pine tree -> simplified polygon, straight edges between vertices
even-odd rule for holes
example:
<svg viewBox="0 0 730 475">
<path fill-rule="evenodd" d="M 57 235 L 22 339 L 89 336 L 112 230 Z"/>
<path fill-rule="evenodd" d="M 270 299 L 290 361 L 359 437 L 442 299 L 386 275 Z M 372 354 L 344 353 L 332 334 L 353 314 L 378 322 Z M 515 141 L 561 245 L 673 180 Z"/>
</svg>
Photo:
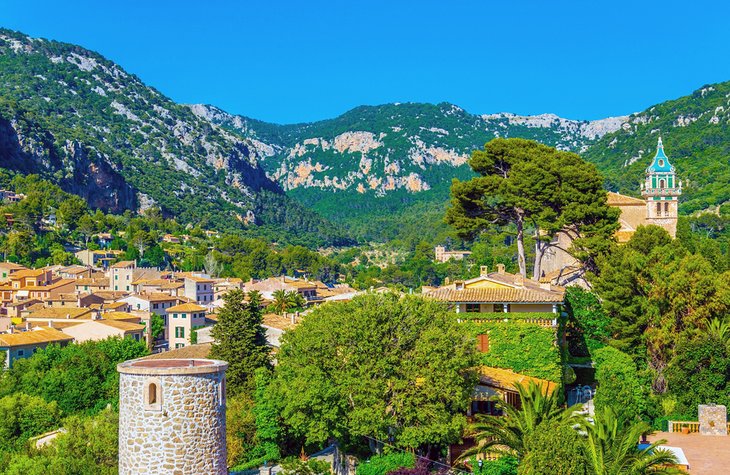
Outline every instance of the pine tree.
<svg viewBox="0 0 730 475">
<path fill-rule="evenodd" d="M 249 293 L 247 303 L 245 293 L 240 290 L 232 290 L 224 296 L 225 305 L 220 309 L 219 320 L 211 332 L 215 341 L 211 350 L 211 358 L 227 361 L 229 365 L 226 376 L 229 393 L 249 392 L 253 389 L 255 371 L 259 368 L 270 366 L 270 351 L 262 324 L 262 314 L 260 308 L 260 295 L 256 292 Z"/>
</svg>

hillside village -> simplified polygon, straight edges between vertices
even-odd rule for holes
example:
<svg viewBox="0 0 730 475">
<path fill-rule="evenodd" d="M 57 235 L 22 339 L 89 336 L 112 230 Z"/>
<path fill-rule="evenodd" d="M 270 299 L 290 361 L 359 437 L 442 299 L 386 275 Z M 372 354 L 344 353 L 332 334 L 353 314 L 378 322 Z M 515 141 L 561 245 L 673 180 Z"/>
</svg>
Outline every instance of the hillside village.
<svg viewBox="0 0 730 475">
<path fill-rule="evenodd" d="M 163 256 L 159 266 L 138 265 L 138 259 L 126 260 L 130 252 L 112 248 L 112 244 L 128 237 L 123 230 L 88 235 L 93 247 L 66 246 L 76 264 L 33 268 L 7 261 L 0 264 L 0 349 L 5 355 L 5 368 L 13 372 L 20 362 L 50 350 L 116 339 L 139 342 L 141 354 L 149 354 L 121 374 L 145 374 L 149 366 L 183 376 L 177 365 L 219 357 L 221 332 L 231 323 L 228 316 L 238 297 L 258 320 L 266 352 L 287 366 L 287 353 L 279 355 L 283 345 L 291 345 L 291 333 L 312 317 L 314 322 L 338 308 L 348 313 L 371 299 L 388 306 L 416 291 L 418 300 L 439 302 L 448 308 L 446 315 L 460 338 L 466 338 L 476 369 L 464 396 L 469 400 L 459 417 L 468 422 L 485 416 L 502 419 L 535 396 L 525 392 L 530 386 L 550 397 L 559 397 L 566 408 L 574 407 L 591 420 L 605 403 L 606 391 L 622 391 L 612 379 L 620 375 L 621 384 L 639 384 L 625 371 L 626 355 L 600 343 L 599 328 L 585 327 L 577 333 L 581 312 L 589 311 L 592 294 L 587 289 L 602 284 L 587 273 L 583 263 L 569 250 L 578 236 L 569 232 L 557 233 L 543 257 L 542 274 L 536 279 L 507 269 L 505 263 L 478 266 L 477 273 L 447 276 L 439 285 L 425 285 L 411 290 L 383 286 L 358 290 L 344 282 L 316 280 L 307 269 L 265 278 L 215 277 L 204 271 L 170 270 L 170 252 L 192 244 L 196 239 L 185 233 L 157 233 Z M 647 225 L 658 225 L 670 240 L 677 237 L 678 203 L 682 185 L 659 138 L 655 154 L 647 168 L 641 199 L 608 192 L 605 205 L 618 211 L 613 237 L 620 246 L 631 246 L 635 233 L 644 234 Z M 479 444 L 479 437 L 468 432 L 444 445 L 445 455 L 423 453 L 449 465 L 458 465 Z M 474 267 L 472 251 L 449 250 L 437 244 L 428 258 L 436 265 Z M 682 440 L 673 438 L 674 466 L 688 469 L 691 461 L 704 458 L 703 451 Z M 704 432 L 702 419 L 687 426 L 681 418 L 665 421 L 669 435 L 686 430 Z M 198 230 L 194 233 L 216 248 L 225 236 L 210 230 Z M 22 205 L 27 196 L 3 190 L 6 206 Z M 219 434 L 208 442 L 214 451 L 231 443 L 230 435 Z M 38 224 L 48 232 L 63 225 L 51 213 Z M 120 445 L 120 468 L 136 458 Z M 485 452 L 480 455 L 481 462 L 501 463 L 498 454 Z M 197 423 L 204 425 L 219 417 L 215 411 Z M 262 461 L 255 458 L 238 467 L 255 467 Z M 231 459 L 221 456 L 221 465 L 232 467 Z M 6 220 L 12 228 L 16 217 L 6 213 Z M 206 265 L 219 273 L 222 269 L 214 263 Z M 345 456 L 335 449 L 335 458 Z"/>
<path fill-rule="evenodd" d="M 452 103 L 403 102 L 359 106 L 330 119 L 288 124 L 265 122 L 211 105 L 178 103 L 110 59 L 83 47 L 0 28 L 0 473 L 11 475 L 694 475 L 726 473 L 730 464 L 730 147 L 730 82 L 710 84 L 637 113 L 577 121 L 553 114 L 473 113 Z M 279 61 L 268 80 L 303 76 L 303 67 Z M 185 50 L 186 68 L 199 68 L 196 48 L 211 46 L 196 31 L 195 46 Z M 231 31 L 250 31 L 259 23 L 252 8 Z M 475 65 L 470 57 L 457 75 L 479 85 Z M 418 23 L 418 30 L 437 32 L 446 45 L 447 22 L 439 17 L 439 29 Z M 343 24 L 357 34 L 357 19 L 376 9 L 364 8 Z M 262 22 L 282 40 L 290 33 L 276 23 Z M 223 51 L 231 36 L 220 28 L 215 48 Z M 348 68 L 324 54 L 311 63 Z M 316 33 L 318 27 L 299 11 L 300 22 Z M 348 87 L 357 77 L 332 75 Z M 265 93 L 242 86 L 242 95 Z M 197 28 L 209 23 L 201 11 Z M 173 19 L 185 7 L 165 12 Z M 146 12 L 133 12 L 142 25 Z"/>
</svg>

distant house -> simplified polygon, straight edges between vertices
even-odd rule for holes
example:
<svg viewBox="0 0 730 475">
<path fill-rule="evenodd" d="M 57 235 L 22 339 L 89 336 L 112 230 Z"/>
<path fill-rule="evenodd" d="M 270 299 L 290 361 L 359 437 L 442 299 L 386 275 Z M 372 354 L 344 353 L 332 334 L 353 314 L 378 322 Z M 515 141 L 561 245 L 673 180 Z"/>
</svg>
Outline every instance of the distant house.
<svg viewBox="0 0 730 475">
<path fill-rule="evenodd" d="M 105 269 L 108 268 L 110 263 L 117 258 L 116 254 L 112 252 L 100 250 L 93 250 L 85 249 L 76 252 L 75 255 L 77 259 L 82 262 L 83 265 Z"/>
<path fill-rule="evenodd" d="M 27 270 L 29 269 L 21 265 L 10 262 L 0 262 L 0 282 L 8 280 L 13 273 L 23 270 Z"/>
<path fill-rule="evenodd" d="M 178 244 L 181 242 L 179 238 L 171 234 L 166 234 L 162 237 L 162 241 L 168 243 Z"/>
<path fill-rule="evenodd" d="M 132 283 L 134 279 L 134 271 L 136 268 L 136 261 L 121 261 L 110 266 L 109 284 L 110 290 L 119 291 L 124 291 L 129 292 L 133 291 Z"/>
<path fill-rule="evenodd" d="M 111 337 L 130 338 L 140 342 L 144 340 L 143 334 L 145 326 L 141 324 L 118 320 L 113 320 L 99 319 L 97 320 L 90 320 L 71 326 L 65 327 L 62 331 L 72 337 L 76 342 L 97 341 Z"/>
<path fill-rule="evenodd" d="M 53 328 L 41 328 L 29 331 L 0 334 L 0 351 L 4 351 L 6 355 L 5 364 L 6 367 L 12 367 L 14 361 L 18 359 L 31 357 L 38 349 L 43 349 L 51 343 L 56 343 L 64 346 L 73 340 L 73 337 Z"/>
<path fill-rule="evenodd" d="M 184 347 L 190 344 L 191 333 L 193 328 L 202 327 L 206 325 L 206 308 L 202 306 L 191 303 L 185 303 L 167 308 L 169 335 L 169 346 L 171 349 Z"/>
<path fill-rule="evenodd" d="M 210 305 L 214 299 L 214 292 L 213 287 L 214 281 L 210 278 L 202 274 L 200 275 L 186 275 L 184 278 L 184 296 L 202 305 Z"/>
<path fill-rule="evenodd" d="M 461 260 L 473 253 L 470 251 L 447 251 L 444 246 L 436 246 L 434 249 L 434 259 L 436 262 L 443 263 L 453 259 L 454 260 Z"/>
<path fill-rule="evenodd" d="M 246 283 L 244 286 L 245 291 L 248 292 L 255 290 L 261 293 L 264 298 L 271 300 L 275 291 L 282 290 L 289 292 L 297 292 L 304 297 L 307 302 L 313 302 L 319 300 L 317 292 L 317 283 L 315 282 L 290 278 L 285 276 L 269 278 L 258 282 L 251 281 Z"/>
<path fill-rule="evenodd" d="M 59 268 L 55 273 L 60 277 L 66 279 L 76 279 L 89 278 L 92 276 L 93 270 L 89 266 L 83 265 L 73 265 Z"/>
</svg>

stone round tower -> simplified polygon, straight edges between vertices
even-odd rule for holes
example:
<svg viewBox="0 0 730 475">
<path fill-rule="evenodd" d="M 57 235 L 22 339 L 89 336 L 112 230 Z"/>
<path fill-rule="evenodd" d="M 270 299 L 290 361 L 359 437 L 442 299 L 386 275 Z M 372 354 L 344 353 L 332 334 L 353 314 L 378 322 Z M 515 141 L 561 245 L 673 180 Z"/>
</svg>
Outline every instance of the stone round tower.
<svg viewBox="0 0 730 475">
<path fill-rule="evenodd" d="M 132 360 L 121 363 L 116 367 L 120 374 L 119 433 L 119 475 L 149 474 L 189 475 L 227 475 L 225 409 L 226 405 L 225 386 L 225 374 L 228 364 L 223 361 L 200 359 L 159 359 L 155 360 Z"/>
</svg>

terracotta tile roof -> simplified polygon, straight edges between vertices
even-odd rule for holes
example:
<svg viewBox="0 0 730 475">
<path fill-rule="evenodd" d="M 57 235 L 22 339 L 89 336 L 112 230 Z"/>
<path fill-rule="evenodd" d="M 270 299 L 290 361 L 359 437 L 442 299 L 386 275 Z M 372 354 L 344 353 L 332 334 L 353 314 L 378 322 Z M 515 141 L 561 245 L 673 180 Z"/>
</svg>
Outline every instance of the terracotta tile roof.
<svg viewBox="0 0 730 475">
<path fill-rule="evenodd" d="M 85 285 L 92 286 L 109 286 L 109 279 L 105 278 L 101 279 L 97 278 L 83 278 L 81 279 L 77 279 L 75 282 L 77 286 Z"/>
<path fill-rule="evenodd" d="M 32 328 L 37 328 L 42 329 L 49 328 L 53 328 L 61 330 L 70 327 L 82 324 L 88 322 L 88 320 L 78 319 L 80 320 L 74 320 L 59 322 L 52 322 L 52 327 L 49 326 L 47 322 L 24 322 L 24 324 L 28 324 Z"/>
<path fill-rule="evenodd" d="M 119 301 L 121 302 L 113 302 L 105 305 L 105 308 L 109 309 L 113 309 L 122 307 L 130 305 L 126 302 L 123 302 Z"/>
<path fill-rule="evenodd" d="M 483 366 L 479 368 L 479 376 L 480 384 L 483 384 L 501 389 L 512 391 L 517 391 L 516 384 L 520 384 L 527 387 L 532 381 L 545 390 L 552 394 L 557 388 L 557 383 L 513 372 L 512 370 L 501 368 Z"/>
<path fill-rule="evenodd" d="M 25 270 L 20 270 L 8 276 L 12 279 L 18 279 L 28 277 L 36 277 L 44 274 L 47 271 L 43 269 L 32 270 L 34 269 L 23 269 Z"/>
<path fill-rule="evenodd" d="M 151 301 L 171 301 L 178 300 L 178 297 L 172 296 L 168 294 L 159 292 L 143 292 L 136 295 L 132 295 L 129 297 L 137 297 L 144 300 Z"/>
<path fill-rule="evenodd" d="M 291 322 L 291 319 L 277 314 L 263 314 L 262 321 L 263 325 L 270 327 L 275 328 L 282 330 L 288 330 L 297 326 Z"/>
<path fill-rule="evenodd" d="M 121 261 L 109 267 L 113 268 L 126 268 L 131 267 L 135 265 L 135 261 Z"/>
<path fill-rule="evenodd" d="M 10 262 L 0 262 L 0 267 L 7 269 L 10 269 L 23 270 L 28 268 L 22 265 Z"/>
<path fill-rule="evenodd" d="M 76 280 L 74 279 L 59 279 L 47 285 L 39 286 L 27 286 L 20 290 L 39 291 L 47 291 L 51 290 L 67 285 L 71 284 L 75 284 Z"/>
<path fill-rule="evenodd" d="M 199 344 L 191 345 L 168 351 L 154 354 L 141 358 L 145 360 L 170 359 L 208 359 L 212 345 L 211 343 L 205 343 L 203 344 Z"/>
<path fill-rule="evenodd" d="M 206 308 L 196 304 L 192 303 L 186 303 L 182 304 L 167 308 L 167 313 L 174 312 L 180 312 L 184 313 L 189 312 L 201 312 L 206 310 Z"/>
<path fill-rule="evenodd" d="M 100 298 L 104 300 L 114 300 L 128 296 L 130 292 L 121 291 L 101 290 L 90 293 L 94 296 Z"/>
<path fill-rule="evenodd" d="M 519 303 L 560 303 L 564 301 L 564 296 L 563 292 L 553 291 L 538 289 L 514 288 L 503 287 L 505 288 L 467 288 L 458 290 L 451 288 L 440 288 L 424 295 L 440 300 L 449 302 L 478 303 L 508 303 L 512 302 Z"/>
<path fill-rule="evenodd" d="M 44 343 L 67 341 L 73 340 L 73 337 L 72 337 L 52 328 L 45 328 L 41 329 L 9 334 L 0 334 L 0 345 L 7 347 L 19 346 Z"/>
<path fill-rule="evenodd" d="M 102 319 L 107 320 L 133 320 L 137 321 L 142 320 L 140 316 L 131 313 L 125 312 L 113 311 L 111 312 L 106 312 L 101 314 Z"/>
<path fill-rule="evenodd" d="M 121 330 L 125 332 L 134 331 L 139 331 L 143 330 L 146 326 L 136 323 L 128 322 L 124 321 L 112 320 L 107 320 L 103 319 L 101 320 L 95 320 L 95 322 L 114 328 Z"/>
<path fill-rule="evenodd" d="M 641 206 L 645 206 L 646 202 L 642 199 L 632 197 L 612 192 L 607 192 L 607 204 L 610 206 L 630 205 Z"/>
<path fill-rule="evenodd" d="M 213 283 L 214 281 L 210 278 L 201 277 L 195 276 L 191 276 L 187 275 L 183 278 L 188 279 L 189 279 L 195 282 L 202 283 Z"/>
<path fill-rule="evenodd" d="M 90 308 L 70 307 L 58 307 L 54 308 L 44 308 L 32 311 L 28 316 L 28 318 L 38 318 L 61 319 L 69 318 L 72 319 L 82 318 L 90 316 L 92 312 Z"/>
</svg>

